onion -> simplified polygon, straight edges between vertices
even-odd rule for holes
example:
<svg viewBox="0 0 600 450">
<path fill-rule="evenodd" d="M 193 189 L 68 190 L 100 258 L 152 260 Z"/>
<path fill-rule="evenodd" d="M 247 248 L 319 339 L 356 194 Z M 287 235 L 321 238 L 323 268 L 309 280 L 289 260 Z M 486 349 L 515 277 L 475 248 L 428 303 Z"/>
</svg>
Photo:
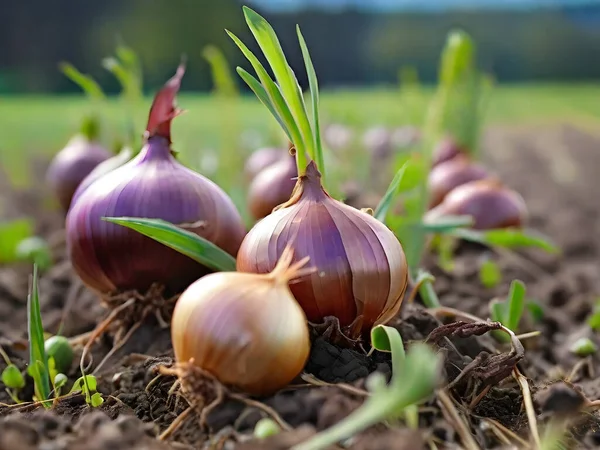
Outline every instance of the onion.
<svg viewBox="0 0 600 450">
<path fill-rule="evenodd" d="M 214 183 L 179 163 L 175 158 L 171 149 L 171 120 L 182 112 L 173 104 L 185 70 L 182 65 L 155 98 L 150 111 L 146 133 L 146 142 L 139 154 L 129 162 L 95 180 L 80 194 L 67 215 L 66 226 L 68 254 L 76 272 L 87 286 L 103 294 L 132 289 L 143 291 L 155 282 L 164 285 L 168 291 L 179 292 L 209 270 L 186 256 L 132 230 L 101 220 L 106 216 L 118 217 L 123 216 L 161 219 L 177 224 L 191 224 L 187 228 L 235 256 L 245 233 L 241 217 L 230 198 Z"/>
<path fill-rule="evenodd" d="M 442 163 L 450 160 L 460 154 L 468 154 L 467 150 L 463 148 L 450 136 L 446 136 L 438 143 L 433 152 L 432 168 Z"/>
<path fill-rule="evenodd" d="M 319 323 L 329 316 L 337 317 L 342 327 L 352 326 L 354 337 L 369 330 L 375 324 L 384 323 L 399 311 L 408 280 L 407 262 L 402 247 L 392 232 L 383 224 L 370 215 L 331 198 L 321 185 L 320 176 L 315 164 L 312 160 L 306 170 L 299 178 L 293 195 L 287 203 L 282 205 L 252 228 L 242 243 L 237 257 L 237 269 L 242 272 L 267 273 L 273 270 L 287 243 L 290 239 L 295 253 L 299 258 L 310 257 L 312 264 L 318 268 L 318 272 L 290 286 L 292 292 L 304 310 L 309 321 Z"/>
<path fill-rule="evenodd" d="M 287 201 L 290 197 L 296 183 L 297 175 L 297 168 L 294 156 L 289 156 L 263 169 L 254 179 L 249 187 L 248 200 L 249 209 L 253 217 L 257 220 L 261 219 L 271 213 L 274 208 Z"/>
<path fill-rule="evenodd" d="M 470 182 L 457 187 L 446 196 L 443 202 L 428 212 L 424 219 L 429 222 L 444 216 L 455 216 L 466 215 L 473 217 L 473 229 L 492 229 L 522 226 L 527 217 L 527 209 L 524 201 L 520 194 L 504 186 L 496 179 L 484 179 Z"/>
<path fill-rule="evenodd" d="M 49 184 L 64 211 L 68 211 L 74 194 L 80 184 L 94 169 L 98 165 L 112 156 L 111 152 L 105 148 L 95 140 L 95 132 L 91 132 L 89 137 L 83 134 L 79 134 L 73 137 L 68 143 L 53 159 L 47 171 L 46 177 Z"/>
<path fill-rule="evenodd" d="M 430 207 L 434 207 L 441 203 L 448 193 L 460 185 L 473 181 L 484 179 L 489 176 L 488 172 L 484 166 L 470 161 L 466 156 L 459 154 L 453 158 L 435 166 L 430 173 L 428 178 L 428 182 L 430 194 Z"/>
<path fill-rule="evenodd" d="M 178 299 L 173 315 L 171 325 L 173 346 L 177 362 L 186 364 L 191 360 L 193 365 L 211 374 L 223 384 L 234 386 L 250 394 L 265 395 L 272 393 L 286 386 L 301 372 L 309 356 L 310 344 L 308 329 L 304 313 L 290 292 L 288 282 L 313 270 L 301 268 L 307 263 L 308 257 L 292 265 L 293 253 L 287 246 L 273 272 L 263 275 L 233 272 L 220 272 L 208 275 L 193 283 Z"/>
<path fill-rule="evenodd" d="M 285 150 L 281 148 L 274 148 L 269 147 L 263 148 L 254 151 L 246 161 L 244 170 L 248 180 L 252 180 L 257 175 L 266 168 L 279 161 L 285 157 Z"/>
</svg>

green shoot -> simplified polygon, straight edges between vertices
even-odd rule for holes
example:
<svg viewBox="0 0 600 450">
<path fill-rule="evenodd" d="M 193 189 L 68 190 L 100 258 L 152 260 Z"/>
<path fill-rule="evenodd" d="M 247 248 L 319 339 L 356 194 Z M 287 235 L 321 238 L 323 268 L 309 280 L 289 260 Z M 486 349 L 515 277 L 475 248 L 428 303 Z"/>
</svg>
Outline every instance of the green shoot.
<svg viewBox="0 0 600 450">
<path fill-rule="evenodd" d="M 599 331 L 600 329 L 600 298 L 597 298 L 594 305 L 592 312 L 588 318 L 587 321 L 588 324 L 593 331 Z"/>
<path fill-rule="evenodd" d="M 51 403 L 44 401 L 49 398 L 50 394 L 49 372 L 48 359 L 45 349 L 43 324 L 42 323 L 40 308 L 38 286 L 38 270 L 37 265 L 34 265 L 33 274 L 30 287 L 27 304 L 28 322 L 28 335 L 30 351 L 30 359 L 27 371 L 34 381 L 34 389 L 35 395 L 34 400 L 43 402 L 42 405 L 46 408 L 50 407 Z"/>
<path fill-rule="evenodd" d="M 403 179 L 408 163 L 401 166 L 392 180 L 385 193 L 374 211 L 374 217 L 380 221 L 385 223 L 389 211 L 393 205 L 400 191 L 401 183 Z"/>
<path fill-rule="evenodd" d="M 318 109 L 318 86 L 312 62 L 304 40 L 298 29 L 298 35 L 309 78 L 313 110 L 312 122 L 309 118 L 301 87 L 287 61 L 275 31 L 265 19 L 250 8 L 243 6 L 246 21 L 269 64 L 275 76 L 275 80 L 272 79 L 258 59 L 239 38 L 229 31 L 229 35 L 252 65 L 259 79 L 257 79 L 239 66 L 237 72 L 272 114 L 295 147 L 299 174 L 303 174 L 308 164 L 307 158 L 314 160 L 322 174 L 322 180 L 325 185 L 325 169 L 323 161 Z"/>
<path fill-rule="evenodd" d="M 180 227 L 159 219 L 133 218 L 128 217 L 116 218 L 112 218 L 104 217 L 102 220 L 120 225 L 134 230 L 163 244 L 189 257 L 203 265 L 217 271 L 236 271 L 236 259 L 211 242 L 195 234 Z"/>
<path fill-rule="evenodd" d="M 479 279 L 482 285 L 487 288 L 492 288 L 498 285 L 502 280 L 502 274 L 500 269 L 494 261 L 490 259 L 486 259 L 479 268 Z"/>
<path fill-rule="evenodd" d="M 386 420 L 392 420 L 407 414 L 407 408 L 414 407 L 433 394 L 438 380 L 440 368 L 440 358 L 429 346 L 420 343 L 413 345 L 409 351 L 405 354 L 402 340 L 397 330 L 393 328 L 380 325 L 374 328 L 371 335 L 373 348 L 392 353 L 393 376 L 388 386 L 382 373 L 374 373 L 367 378 L 367 386 L 371 394 L 365 401 L 363 405 L 334 426 L 319 433 L 302 443 L 293 446 L 290 450 L 318 450 L 327 448 L 331 445 L 347 439 L 373 425 Z"/>
<path fill-rule="evenodd" d="M 523 282 L 519 280 L 512 281 L 507 299 L 503 302 L 496 300 L 490 301 L 490 315 L 492 320 L 499 322 L 507 328 L 514 332 L 518 331 L 519 324 L 525 310 L 525 300 L 526 288 Z M 509 342 L 509 337 L 504 333 L 494 333 L 494 337 L 503 342 Z"/>
<path fill-rule="evenodd" d="M 84 375 L 77 379 L 74 384 L 69 394 L 82 393 L 84 396 L 87 404 L 92 407 L 99 407 L 104 401 L 102 396 L 97 390 L 97 380 L 95 376 L 91 375 Z"/>
<path fill-rule="evenodd" d="M 14 263 L 20 259 L 18 251 L 19 244 L 24 240 L 30 238 L 33 234 L 34 230 L 34 226 L 31 220 L 27 219 L 20 219 L 1 223 L 0 224 L 0 264 Z"/>
<path fill-rule="evenodd" d="M 18 397 L 18 392 L 25 387 L 25 380 L 23 375 L 16 365 L 12 363 L 12 362 L 0 345 L 0 354 L 4 360 L 6 365 L 0 377 L 2 382 L 5 386 L 5 390 L 11 399 L 17 404 L 22 402 Z"/>
<path fill-rule="evenodd" d="M 453 236 L 469 241 L 492 247 L 500 247 L 509 249 L 522 248 L 538 248 L 552 254 L 560 253 L 559 248 L 548 238 L 535 231 L 510 228 L 504 229 L 478 230 L 459 228 L 446 231 Z"/>
<path fill-rule="evenodd" d="M 42 271 L 48 269 L 52 264 L 52 258 L 51 251 L 47 243 L 43 238 L 36 236 L 32 236 L 19 242 L 16 249 L 16 255 L 18 259 L 35 263 Z"/>
<path fill-rule="evenodd" d="M 570 348 L 570 352 L 576 355 L 581 357 L 585 357 L 593 354 L 597 352 L 598 348 L 596 344 L 588 337 L 583 337 L 578 339 L 572 344 Z"/>
<path fill-rule="evenodd" d="M 234 98 L 239 96 L 239 91 L 230 71 L 226 58 L 220 49 L 213 45 L 208 45 L 203 50 L 202 54 L 209 64 L 211 69 L 215 92 L 221 96 Z"/>
<path fill-rule="evenodd" d="M 262 418 L 256 423 L 253 434 L 256 438 L 260 439 L 264 439 L 271 436 L 278 434 L 281 430 L 278 424 L 273 420 L 269 418 Z"/>
<path fill-rule="evenodd" d="M 530 299 L 526 301 L 526 308 L 535 323 L 541 322 L 544 318 L 545 313 L 542 305 L 538 302 L 534 300 Z"/>
</svg>

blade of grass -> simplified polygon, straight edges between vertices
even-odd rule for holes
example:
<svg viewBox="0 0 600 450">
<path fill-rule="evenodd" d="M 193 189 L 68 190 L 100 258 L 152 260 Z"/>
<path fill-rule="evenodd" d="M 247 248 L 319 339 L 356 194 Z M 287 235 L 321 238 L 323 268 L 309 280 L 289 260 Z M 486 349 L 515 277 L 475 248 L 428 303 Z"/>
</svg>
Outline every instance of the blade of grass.
<svg viewBox="0 0 600 450">
<path fill-rule="evenodd" d="M 457 228 L 450 231 L 450 235 L 469 241 L 491 246 L 495 246 L 507 248 L 513 248 L 534 247 L 539 248 L 549 253 L 558 253 L 560 250 L 547 238 L 531 231 L 516 229 L 503 229 L 485 230 L 485 231 L 461 228 Z"/>
<path fill-rule="evenodd" d="M 59 67 L 63 74 L 80 87 L 91 99 L 103 101 L 106 97 L 99 84 L 90 76 L 82 73 L 70 63 L 64 62 L 60 62 Z"/>
<path fill-rule="evenodd" d="M 240 94 L 237 85 L 232 76 L 226 59 L 222 51 L 217 47 L 213 45 L 207 45 L 203 50 L 202 54 L 209 64 L 211 68 L 213 82 L 214 82 L 216 93 L 226 97 L 236 97 Z"/>
<path fill-rule="evenodd" d="M 312 104 L 314 139 L 314 159 L 321 174 L 322 183 L 325 184 L 325 166 L 320 131 L 319 104 L 319 91 L 317 78 L 313 63 L 304 38 L 302 34 L 299 26 L 297 26 L 297 32 L 308 77 Z"/>
<path fill-rule="evenodd" d="M 402 165 L 395 175 L 382 198 L 376 208 L 373 216 L 380 221 L 385 223 L 386 218 L 388 213 L 399 193 L 401 184 L 403 178 L 407 167 L 409 163 L 407 162 Z"/>
<path fill-rule="evenodd" d="M 102 220 L 130 228 L 167 246 L 216 271 L 236 271 L 236 259 L 211 242 L 193 233 L 168 222 L 159 219 L 155 219 L 124 217 L 103 217 Z"/>
<path fill-rule="evenodd" d="M 523 314 L 525 307 L 525 300 L 526 288 L 524 283 L 519 280 L 513 280 L 511 284 L 507 300 L 508 308 L 506 309 L 505 326 L 514 332 L 518 332 L 519 323 Z"/>
<path fill-rule="evenodd" d="M 45 408 L 51 407 L 51 402 L 43 402 L 49 398 L 50 394 L 50 386 L 48 364 L 48 360 L 45 348 L 44 333 L 40 309 L 38 285 L 38 271 L 37 264 L 34 264 L 33 272 L 27 304 L 28 330 L 28 335 L 30 351 L 30 358 L 28 371 L 34 380 L 34 390 L 38 401 L 42 401 Z"/>
</svg>

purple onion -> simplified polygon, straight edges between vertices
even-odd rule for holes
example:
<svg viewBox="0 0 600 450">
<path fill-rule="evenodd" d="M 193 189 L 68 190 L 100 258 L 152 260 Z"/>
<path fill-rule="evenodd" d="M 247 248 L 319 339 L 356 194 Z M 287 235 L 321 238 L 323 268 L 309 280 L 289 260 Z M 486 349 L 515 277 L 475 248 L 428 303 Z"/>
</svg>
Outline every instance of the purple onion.
<svg viewBox="0 0 600 450">
<path fill-rule="evenodd" d="M 124 216 L 162 219 L 178 225 L 193 224 L 185 228 L 209 240 L 233 256 L 237 253 L 245 232 L 241 217 L 230 198 L 213 182 L 180 164 L 174 157 L 170 147 L 171 142 L 170 123 L 181 111 L 174 106 L 174 100 L 179 88 L 185 69 L 182 65 L 156 96 L 150 111 L 144 147 L 134 159 L 94 181 L 80 194 L 68 213 L 66 223 L 68 253 L 75 271 L 87 286 L 103 294 L 132 289 L 144 291 L 154 282 L 164 285 L 169 292 L 179 292 L 210 270 L 186 256 L 130 229 L 101 220 L 105 216 L 120 217 Z"/>
<path fill-rule="evenodd" d="M 285 149 L 281 148 L 266 147 L 254 151 L 248 158 L 245 165 L 244 171 L 248 180 L 252 180 L 256 175 L 271 165 L 283 159 L 287 153 Z"/>
<path fill-rule="evenodd" d="M 50 165 L 47 172 L 47 180 L 51 188 L 58 200 L 63 210 L 67 211 L 72 201 L 73 196 L 81 182 L 101 163 L 111 157 L 112 153 L 94 140 L 91 140 L 82 134 L 78 134 L 70 140 L 66 146 L 55 156 Z"/>
</svg>

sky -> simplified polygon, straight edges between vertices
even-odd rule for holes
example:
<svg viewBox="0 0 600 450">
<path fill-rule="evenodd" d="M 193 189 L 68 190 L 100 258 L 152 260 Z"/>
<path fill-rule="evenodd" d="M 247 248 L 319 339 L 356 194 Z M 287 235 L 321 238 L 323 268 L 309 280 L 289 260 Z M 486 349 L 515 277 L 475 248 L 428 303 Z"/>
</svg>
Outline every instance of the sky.
<svg viewBox="0 0 600 450">
<path fill-rule="evenodd" d="M 436 11 L 459 8 L 472 8 L 526 9 L 557 6 L 578 5 L 600 4 L 600 0 L 248 0 L 252 4 L 269 9 L 281 11 L 298 9 L 304 7 L 331 9 L 346 8 L 350 7 L 369 10 L 425 10 Z"/>
</svg>

